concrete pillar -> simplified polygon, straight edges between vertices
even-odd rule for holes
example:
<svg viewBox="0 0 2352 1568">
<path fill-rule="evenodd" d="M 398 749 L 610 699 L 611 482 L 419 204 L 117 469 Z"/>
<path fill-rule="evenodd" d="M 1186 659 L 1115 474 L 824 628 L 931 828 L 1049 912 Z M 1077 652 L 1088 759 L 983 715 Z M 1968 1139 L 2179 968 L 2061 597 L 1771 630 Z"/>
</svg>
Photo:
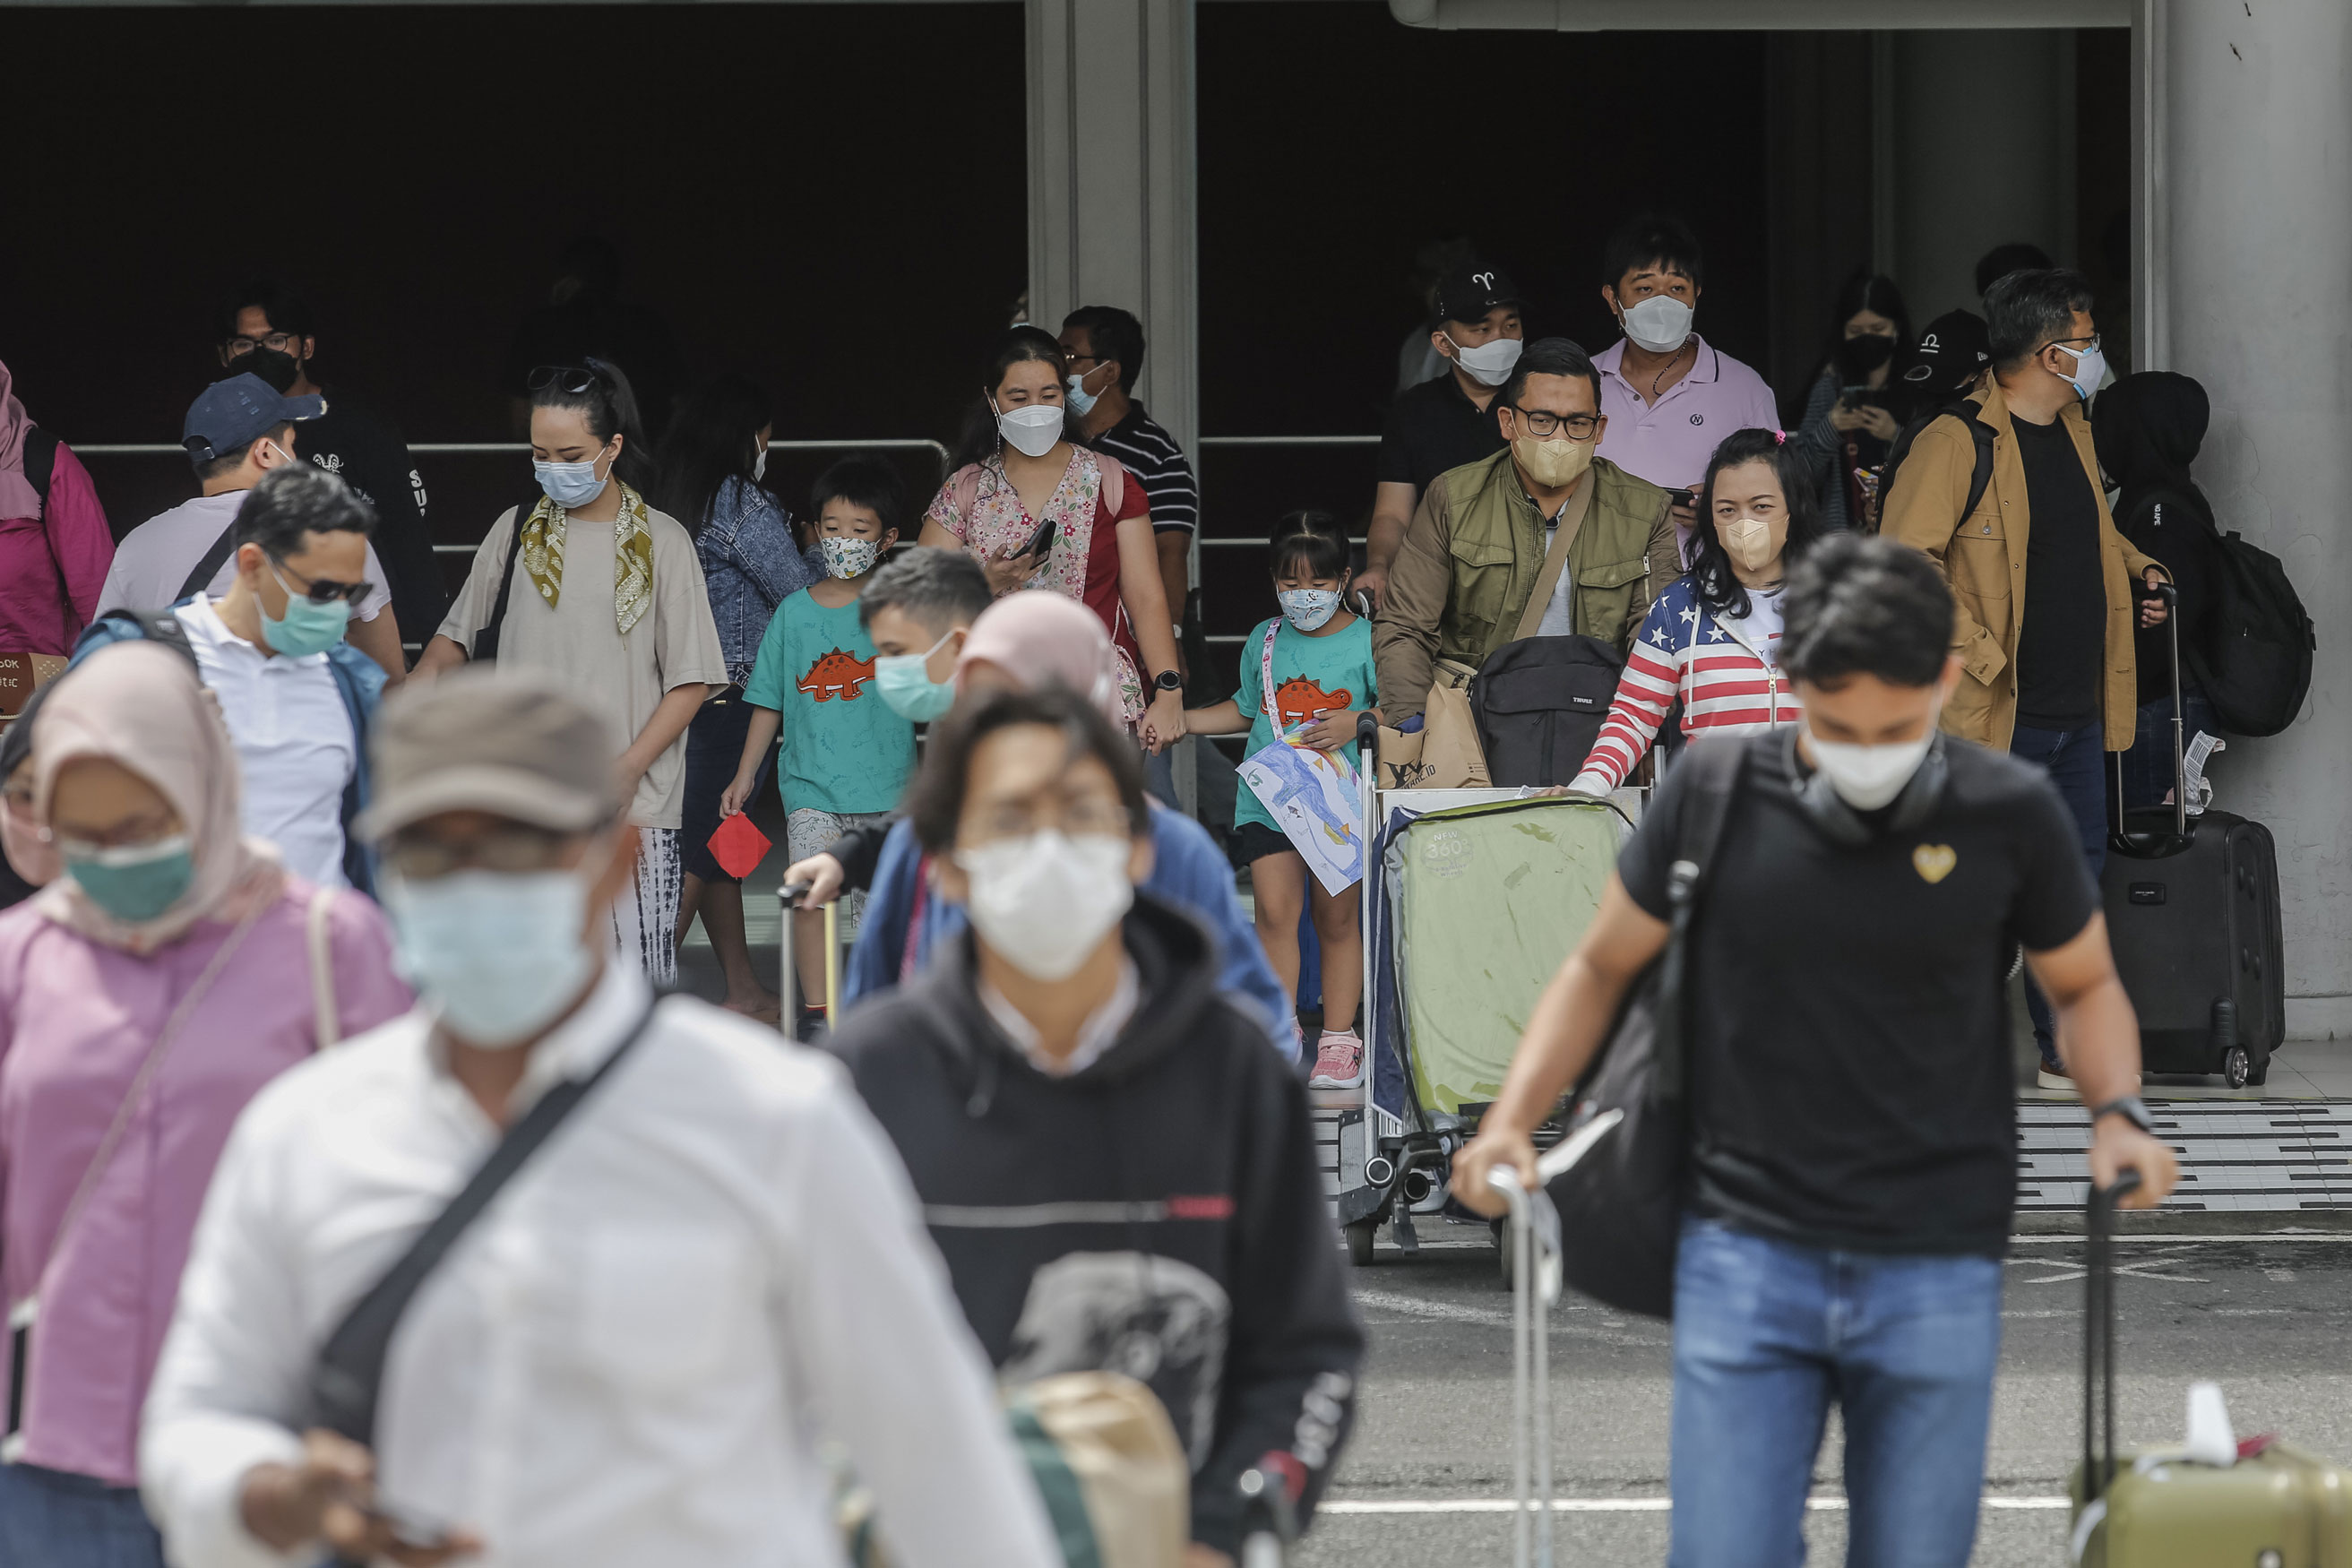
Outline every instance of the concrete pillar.
<svg viewBox="0 0 2352 1568">
<path fill-rule="evenodd" d="M 1079 305 L 1116 305 L 1134 312 L 1143 323 L 1148 351 L 1136 395 L 1198 462 L 1193 0 L 1027 0 L 1031 318 L 1054 331 L 1066 313 Z"/>
<path fill-rule="evenodd" d="M 2141 271 L 2146 363 L 2195 375 L 2210 395 L 2213 423 L 2195 470 L 2222 524 L 2282 558 L 2316 626 L 2319 645 L 2305 712 L 2283 736 L 2236 742 L 2214 771 L 2221 805 L 2268 825 L 2276 838 L 2283 887 L 2289 1031 L 2294 1038 L 2352 1036 L 2352 793 L 2346 781 L 2352 740 L 2352 448 L 2344 433 L 2352 426 L 2352 279 L 2342 260 L 2352 249 L 2352 8 L 2339 0 L 2267 0 L 2252 7 L 2198 0 L 2142 0 L 2140 47 L 2151 52 L 2138 81 L 2156 97 L 2142 153 L 2140 195 L 2154 255 Z"/>
</svg>

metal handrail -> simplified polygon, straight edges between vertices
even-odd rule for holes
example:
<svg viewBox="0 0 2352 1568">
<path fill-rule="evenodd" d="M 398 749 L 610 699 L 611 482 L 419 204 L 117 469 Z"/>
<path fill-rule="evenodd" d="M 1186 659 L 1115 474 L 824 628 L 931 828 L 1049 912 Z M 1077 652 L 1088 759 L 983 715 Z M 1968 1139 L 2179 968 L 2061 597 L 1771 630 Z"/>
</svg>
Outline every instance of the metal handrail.
<svg viewBox="0 0 2352 1568">
<path fill-rule="evenodd" d="M 770 450 L 929 449 L 936 454 L 943 468 L 949 455 L 945 444 L 927 438 L 845 438 L 830 440 L 820 439 L 771 440 Z M 405 448 L 412 454 L 440 455 L 520 455 L 531 450 L 528 442 L 408 442 Z M 187 456 L 184 447 L 175 443 L 118 443 L 72 446 L 77 456 Z"/>
<path fill-rule="evenodd" d="M 1349 447 L 1376 445 L 1383 438 L 1378 435 L 1310 435 L 1307 436 L 1246 436 L 1199 437 L 1196 444 L 1202 447 Z"/>
</svg>

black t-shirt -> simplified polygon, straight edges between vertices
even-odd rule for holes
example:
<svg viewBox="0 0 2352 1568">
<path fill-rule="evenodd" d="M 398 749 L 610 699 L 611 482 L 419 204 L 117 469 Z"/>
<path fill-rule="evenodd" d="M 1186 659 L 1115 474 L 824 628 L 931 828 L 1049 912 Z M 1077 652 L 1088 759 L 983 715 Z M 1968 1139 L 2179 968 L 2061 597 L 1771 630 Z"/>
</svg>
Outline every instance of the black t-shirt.
<svg viewBox="0 0 2352 1568">
<path fill-rule="evenodd" d="M 2030 515 L 2023 613 L 2017 655 L 2018 724 L 2033 729 L 2066 730 L 2092 721 L 2101 716 L 2106 605 L 2100 546 L 2097 498 L 2063 418 L 2041 426 L 2021 418 L 2011 421 L 2024 470 Z"/>
<path fill-rule="evenodd" d="M 1399 395 L 1391 405 L 1378 452 L 1377 481 L 1412 484 L 1417 491 L 1424 490 L 1437 475 L 1489 456 L 1505 446 L 1493 403 L 1481 412 L 1463 391 L 1451 369 Z"/>
<path fill-rule="evenodd" d="M 1746 740 L 1746 773 L 1701 890 L 1693 931 L 1694 1202 L 1701 1212 L 1809 1245 L 1871 1251 L 1998 1254 L 2005 1247 L 2015 1187 L 2014 1096 L 2004 979 L 2013 942 L 2046 952 L 2078 936 L 2097 907 L 2072 819 L 2043 773 L 1948 736 L 1948 784 L 1926 825 L 1853 850 L 1831 842 L 1797 802 L 1790 773 L 1803 772 L 1786 729 Z M 1671 769 L 1618 866 L 1633 901 L 1659 919 L 1667 919 L 1666 880 L 1691 767 Z"/>
<path fill-rule="evenodd" d="M 447 607 L 447 594 L 425 517 L 425 490 L 402 436 L 391 424 L 358 402 L 328 388 L 326 414 L 296 426 L 296 453 L 300 458 L 341 478 L 376 510 L 377 527 L 372 542 L 386 575 L 403 643 L 423 646 L 436 634 Z"/>
</svg>

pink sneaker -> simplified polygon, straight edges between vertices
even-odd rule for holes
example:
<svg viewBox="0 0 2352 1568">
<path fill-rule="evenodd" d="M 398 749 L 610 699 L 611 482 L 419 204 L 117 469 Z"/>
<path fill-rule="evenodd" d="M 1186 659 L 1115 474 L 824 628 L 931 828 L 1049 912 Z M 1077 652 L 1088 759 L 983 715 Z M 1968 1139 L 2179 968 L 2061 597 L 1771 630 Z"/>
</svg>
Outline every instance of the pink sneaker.
<svg viewBox="0 0 2352 1568">
<path fill-rule="evenodd" d="M 1326 1030 L 1320 1036 L 1317 1058 L 1308 1083 L 1310 1088 L 1342 1089 L 1359 1087 L 1362 1080 L 1364 1056 L 1363 1042 L 1353 1030 L 1338 1032 Z"/>
</svg>

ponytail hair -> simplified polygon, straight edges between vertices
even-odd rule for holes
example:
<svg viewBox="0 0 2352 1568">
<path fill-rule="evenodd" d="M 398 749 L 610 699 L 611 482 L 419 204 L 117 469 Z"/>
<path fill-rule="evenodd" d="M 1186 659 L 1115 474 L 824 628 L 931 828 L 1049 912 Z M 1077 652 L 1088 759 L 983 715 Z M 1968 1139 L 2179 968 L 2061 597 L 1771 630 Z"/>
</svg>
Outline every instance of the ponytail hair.
<svg viewBox="0 0 2352 1568">
<path fill-rule="evenodd" d="M 653 488 L 656 466 L 653 450 L 646 437 L 637 400 L 625 372 L 608 361 L 588 356 L 582 366 L 590 374 L 581 390 L 571 390 L 582 378 L 559 375 L 530 392 L 530 406 L 576 410 L 582 413 L 591 435 L 608 446 L 615 434 L 623 437 L 623 447 L 612 471 L 625 483 L 644 495 Z"/>
</svg>

